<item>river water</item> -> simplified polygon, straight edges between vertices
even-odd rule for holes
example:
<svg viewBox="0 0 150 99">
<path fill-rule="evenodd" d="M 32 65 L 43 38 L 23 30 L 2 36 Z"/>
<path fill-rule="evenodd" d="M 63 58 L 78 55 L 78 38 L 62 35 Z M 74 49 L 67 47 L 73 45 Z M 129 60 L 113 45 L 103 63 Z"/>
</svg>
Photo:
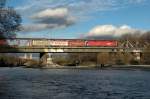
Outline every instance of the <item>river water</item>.
<svg viewBox="0 0 150 99">
<path fill-rule="evenodd" d="M 19 68 L 0 68 L 0 99 L 150 99 L 150 71 L 134 70 L 90 70 L 68 69 L 39 69 Z"/>
</svg>

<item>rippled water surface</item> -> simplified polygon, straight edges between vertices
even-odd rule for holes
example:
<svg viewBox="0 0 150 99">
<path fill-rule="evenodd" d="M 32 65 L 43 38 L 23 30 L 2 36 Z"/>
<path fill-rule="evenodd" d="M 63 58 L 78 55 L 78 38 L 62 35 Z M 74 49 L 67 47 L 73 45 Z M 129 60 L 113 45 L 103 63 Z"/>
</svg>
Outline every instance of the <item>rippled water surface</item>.
<svg viewBox="0 0 150 99">
<path fill-rule="evenodd" d="M 17 68 L 0 68 L 0 99 L 150 99 L 150 71 L 134 70 L 84 70 L 62 69 L 37 69 Z"/>
</svg>

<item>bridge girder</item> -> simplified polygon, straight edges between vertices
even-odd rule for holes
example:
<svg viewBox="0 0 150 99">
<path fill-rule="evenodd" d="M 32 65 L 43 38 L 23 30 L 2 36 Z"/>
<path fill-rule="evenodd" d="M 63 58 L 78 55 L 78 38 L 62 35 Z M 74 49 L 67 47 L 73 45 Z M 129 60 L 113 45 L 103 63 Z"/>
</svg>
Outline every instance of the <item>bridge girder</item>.
<svg viewBox="0 0 150 99">
<path fill-rule="evenodd" d="M 53 53 L 77 53 L 75 52 L 79 53 L 77 52 L 82 53 L 89 53 L 94 52 L 92 53 L 99 52 L 134 52 L 136 51 L 141 52 L 144 50 L 142 49 L 127 48 L 129 49 L 125 48 L 121 48 L 117 47 L 112 48 L 114 47 L 110 48 L 104 47 L 44 47 L 46 48 L 38 47 L 19 47 L 17 48 L 0 48 L 0 53 L 40 53 L 44 52 Z"/>
</svg>

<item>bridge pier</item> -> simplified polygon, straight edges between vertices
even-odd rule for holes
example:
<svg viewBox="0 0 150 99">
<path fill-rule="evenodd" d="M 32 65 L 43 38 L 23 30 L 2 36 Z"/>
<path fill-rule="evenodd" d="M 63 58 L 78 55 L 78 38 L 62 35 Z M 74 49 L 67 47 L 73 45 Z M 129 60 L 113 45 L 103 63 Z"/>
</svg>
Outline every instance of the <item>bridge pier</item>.
<svg viewBox="0 0 150 99">
<path fill-rule="evenodd" d="M 32 59 L 33 58 L 31 52 L 29 55 L 29 59 Z"/>
<path fill-rule="evenodd" d="M 23 58 L 26 59 L 27 59 L 27 53 L 25 53 Z"/>
<path fill-rule="evenodd" d="M 138 61 L 142 60 L 141 59 L 141 53 L 136 53 L 138 52 L 134 53 L 134 59 Z"/>
<path fill-rule="evenodd" d="M 133 50 L 134 61 L 135 60 L 139 62 L 141 61 L 141 54 L 140 50 Z"/>
<path fill-rule="evenodd" d="M 40 63 L 45 65 L 49 65 L 53 64 L 52 59 L 52 55 L 51 54 L 46 52 L 42 52 L 41 54 L 40 52 Z"/>
<path fill-rule="evenodd" d="M 41 64 L 46 64 L 47 62 L 47 53 L 43 52 L 39 54 L 41 55 L 40 56 L 39 60 Z"/>
<path fill-rule="evenodd" d="M 49 65 L 53 64 L 52 58 L 52 54 L 50 53 L 48 53 L 47 64 Z"/>
<path fill-rule="evenodd" d="M 29 53 L 25 53 L 23 58 L 26 59 L 32 59 L 32 53 L 28 54 Z"/>
</svg>

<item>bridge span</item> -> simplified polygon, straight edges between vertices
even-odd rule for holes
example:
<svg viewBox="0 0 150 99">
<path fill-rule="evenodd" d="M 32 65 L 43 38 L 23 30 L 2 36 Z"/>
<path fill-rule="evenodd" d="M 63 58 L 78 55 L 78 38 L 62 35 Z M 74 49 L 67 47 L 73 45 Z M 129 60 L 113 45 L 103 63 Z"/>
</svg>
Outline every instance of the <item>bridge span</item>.
<svg viewBox="0 0 150 99">
<path fill-rule="evenodd" d="M 40 53 L 40 60 L 44 62 L 45 63 L 52 63 L 47 61 L 50 60 L 52 60 L 50 55 L 47 53 L 97 53 L 98 56 L 102 53 L 134 53 L 134 56 L 140 60 L 141 54 L 144 50 L 144 47 L 140 47 L 128 41 L 122 42 L 118 42 L 118 46 L 114 46 L 110 47 L 110 46 L 105 47 L 101 46 L 98 47 L 94 46 L 90 47 L 92 46 L 45 46 L 41 44 L 44 43 L 40 41 L 44 40 L 45 42 L 45 39 L 27 39 L 23 38 L 25 39 L 6 39 L 7 43 L 8 41 L 8 46 L 1 46 L 0 49 L 0 53 L 35 53 Z M 31 46 L 31 42 L 34 40 L 38 40 L 38 42 L 42 45 L 40 46 Z M 32 59 L 32 54 L 28 57 L 27 56 L 27 54 L 25 54 L 24 58 L 26 58 Z"/>
<path fill-rule="evenodd" d="M 1 47 L 0 49 L 0 53 L 40 53 L 44 52 L 53 53 L 90 53 L 94 52 L 92 53 L 105 52 L 143 52 L 144 49 L 142 48 L 130 48 L 114 47 Z"/>
</svg>

